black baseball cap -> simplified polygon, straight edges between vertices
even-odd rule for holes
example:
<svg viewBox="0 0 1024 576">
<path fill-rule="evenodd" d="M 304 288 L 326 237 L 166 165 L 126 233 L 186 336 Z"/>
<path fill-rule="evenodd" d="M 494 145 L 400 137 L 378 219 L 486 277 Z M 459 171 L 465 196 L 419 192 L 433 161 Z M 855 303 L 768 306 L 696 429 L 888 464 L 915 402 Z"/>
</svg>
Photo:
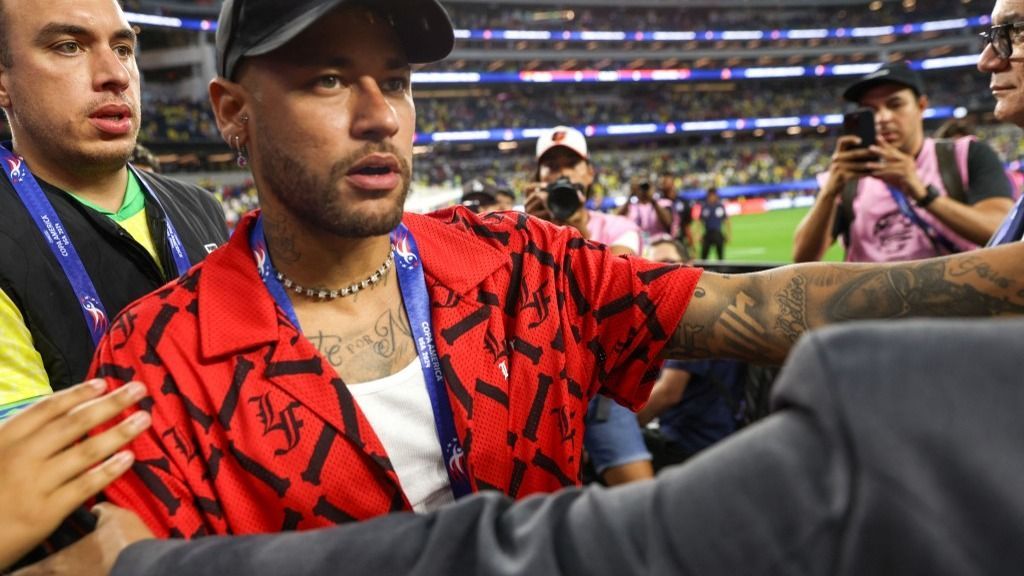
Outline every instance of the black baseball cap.
<svg viewBox="0 0 1024 576">
<path fill-rule="evenodd" d="M 463 186 L 463 195 L 461 199 L 461 203 L 475 202 L 481 205 L 490 205 L 497 202 L 497 196 L 498 188 L 490 183 L 477 180 L 472 180 Z"/>
<path fill-rule="evenodd" d="M 905 62 L 884 64 L 877 70 L 863 77 L 847 88 L 843 95 L 844 100 L 857 103 L 867 91 L 879 85 L 886 84 L 896 84 L 911 88 L 918 97 L 925 93 L 924 84 L 920 75 Z"/>
<path fill-rule="evenodd" d="M 394 28 L 410 63 L 426 63 L 441 60 L 450 53 L 454 45 L 454 31 L 446 11 L 437 0 L 224 0 L 218 22 L 216 35 L 217 69 L 220 76 L 231 80 L 240 61 L 245 57 L 267 54 L 286 44 L 337 7 L 346 4 L 364 6 L 387 17 Z"/>
</svg>

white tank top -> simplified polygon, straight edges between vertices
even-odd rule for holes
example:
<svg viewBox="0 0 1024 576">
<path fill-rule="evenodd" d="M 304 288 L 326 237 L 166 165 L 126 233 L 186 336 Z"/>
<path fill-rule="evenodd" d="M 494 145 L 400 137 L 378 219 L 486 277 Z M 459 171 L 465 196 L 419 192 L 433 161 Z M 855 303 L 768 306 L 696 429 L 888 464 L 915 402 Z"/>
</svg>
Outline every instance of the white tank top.
<svg viewBox="0 0 1024 576">
<path fill-rule="evenodd" d="M 406 497 L 416 513 L 426 513 L 454 501 L 435 424 L 431 405 L 419 359 L 418 358 L 399 372 L 381 379 L 349 386 L 350 391 L 380 440 L 395 470 Z"/>
</svg>

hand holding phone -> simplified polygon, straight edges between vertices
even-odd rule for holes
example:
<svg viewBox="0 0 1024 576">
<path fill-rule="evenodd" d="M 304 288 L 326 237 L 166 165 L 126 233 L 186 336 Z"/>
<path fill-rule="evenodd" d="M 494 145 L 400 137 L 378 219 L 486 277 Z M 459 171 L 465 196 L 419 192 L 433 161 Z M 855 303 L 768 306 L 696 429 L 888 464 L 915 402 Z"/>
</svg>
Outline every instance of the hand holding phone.
<svg viewBox="0 0 1024 576">
<path fill-rule="evenodd" d="M 843 115 L 843 135 L 855 136 L 860 139 L 860 143 L 851 147 L 853 148 L 866 148 L 876 143 L 877 137 L 875 126 L 875 122 L 874 111 L 869 108 L 861 108 Z"/>
</svg>

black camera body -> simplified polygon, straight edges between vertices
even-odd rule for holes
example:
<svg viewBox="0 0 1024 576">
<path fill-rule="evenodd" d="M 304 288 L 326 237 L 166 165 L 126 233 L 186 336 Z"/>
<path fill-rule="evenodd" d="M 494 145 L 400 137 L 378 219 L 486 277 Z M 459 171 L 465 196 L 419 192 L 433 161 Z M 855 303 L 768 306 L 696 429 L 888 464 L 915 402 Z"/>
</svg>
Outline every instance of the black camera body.
<svg viewBox="0 0 1024 576">
<path fill-rule="evenodd" d="M 582 185 L 572 182 L 568 177 L 561 177 L 548 185 L 546 189 L 547 195 L 547 207 L 552 216 L 556 221 L 565 222 L 584 205 L 581 199 L 583 189 Z"/>
</svg>

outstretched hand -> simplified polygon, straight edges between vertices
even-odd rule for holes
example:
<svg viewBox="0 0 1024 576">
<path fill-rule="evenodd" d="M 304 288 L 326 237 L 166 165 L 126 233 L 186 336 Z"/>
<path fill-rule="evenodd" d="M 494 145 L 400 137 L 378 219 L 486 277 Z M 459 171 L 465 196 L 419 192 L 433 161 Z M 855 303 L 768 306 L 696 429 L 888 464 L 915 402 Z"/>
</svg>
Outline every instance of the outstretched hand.
<svg viewBox="0 0 1024 576">
<path fill-rule="evenodd" d="M 145 396 L 147 388 L 139 383 L 132 383 L 103 396 L 106 385 L 102 380 L 93 380 L 50 396 L 0 424 L 0 513 L 0 569 L 13 563 L 52 533 L 68 515 L 130 468 L 134 460 L 134 454 L 121 448 L 150 426 L 151 418 L 147 412 L 139 411 L 102 434 L 80 441 L 87 432 L 113 418 Z"/>
</svg>

